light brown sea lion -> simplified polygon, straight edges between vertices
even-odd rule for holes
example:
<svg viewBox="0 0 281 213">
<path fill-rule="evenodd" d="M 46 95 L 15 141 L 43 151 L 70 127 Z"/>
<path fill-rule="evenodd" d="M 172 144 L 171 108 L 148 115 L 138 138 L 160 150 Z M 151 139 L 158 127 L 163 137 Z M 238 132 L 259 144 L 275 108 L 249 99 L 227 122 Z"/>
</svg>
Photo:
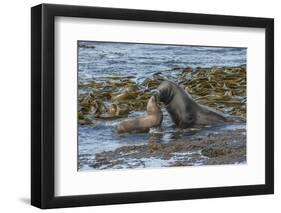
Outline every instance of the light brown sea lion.
<svg viewBox="0 0 281 213">
<path fill-rule="evenodd" d="M 134 133 L 149 132 L 149 129 L 153 127 L 157 127 L 161 125 L 163 119 L 163 115 L 161 110 L 159 106 L 158 106 L 156 102 L 156 98 L 152 95 L 147 104 L 147 115 L 144 117 L 136 118 L 132 118 L 124 121 L 120 123 L 117 127 L 117 132 L 120 133 Z"/>
<path fill-rule="evenodd" d="M 159 101 L 163 102 L 167 110 L 177 127 L 182 128 L 186 128 L 194 126 L 212 125 L 222 123 L 228 121 L 227 117 L 223 114 L 212 109 L 208 107 L 200 105 L 194 101 L 190 95 L 182 88 L 177 84 L 171 81 L 163 81 L 154 92 L 155 95 Z"/>
</svg>

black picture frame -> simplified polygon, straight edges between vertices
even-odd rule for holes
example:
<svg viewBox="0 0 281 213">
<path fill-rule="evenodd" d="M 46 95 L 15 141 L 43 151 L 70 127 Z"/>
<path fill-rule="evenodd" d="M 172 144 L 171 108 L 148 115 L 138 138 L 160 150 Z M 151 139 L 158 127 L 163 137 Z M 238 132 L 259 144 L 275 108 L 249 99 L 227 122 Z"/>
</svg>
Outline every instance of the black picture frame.
<svg viewBox="0 0 281 213">
<path fill-rule="evenodd" d="M 70 207 L 113 204 L 147 202 L 177 200 L 187 199 L 210 198 L 267 194 L 274 194 L 274 20 L 270 18 L 263 18 L 234 16 L 214 15 L 187 13 L 156 11 L 123 9 L 119 9 L 96 7 L 74 6 L 46 4 L 42 4 L 31 8 L 31 204 L 37 207 L 45 209 L 50 208 Z M 170 23 L 196 24 L 205 25 L 230 26 L 258 28 L 264 28 L 266 33 L 265 64 L 266 105 L 265 166 L 265 184 L 257 185 L 233 186 L 206 188 L 153 191 L 122 193 L 63 196 L 56 197 L 54 194 L 55 184 L 54 157 L 55 108 L 54 61 L 55 57 L 54 50 L 54 21 L 57 16 L 69 17 L 92 18 L 139 21 Z"/>
</svg>

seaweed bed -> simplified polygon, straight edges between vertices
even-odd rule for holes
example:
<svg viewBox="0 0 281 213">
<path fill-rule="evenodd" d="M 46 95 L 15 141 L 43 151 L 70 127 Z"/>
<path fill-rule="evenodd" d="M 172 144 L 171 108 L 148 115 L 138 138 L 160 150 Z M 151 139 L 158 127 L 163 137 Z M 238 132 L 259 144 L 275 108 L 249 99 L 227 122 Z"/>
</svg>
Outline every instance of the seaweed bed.
<svg viewBox="0 0 281 213">
<path fill-rule="evenodd" d="M 155 89 L 163 80 L 168 79 L 177 83 L 190 93 L 194 100 L 199 103 L 216 109 L 228 115 L 246 118 L 246 65 L 240 66 L 232 67 L 190 68 L 192 67 L 174 69 L 168 72 L 158 72 L 141 81 L 136 80 L 133 76 L 110 76 L 94 78 L 90 81 L 86 82 L 79 82 L 78 107 L 78 118 L 79 126 L 94 126 L 102 122 L 112 122 L 132 116 L 136 112 L 145 112 L 147 102 L 151 95 L 151 90 Z M 181 135 L 175 139 L 168 143 L 162 143 L 153 139 L 161 136 L 168 129 L 164 127 L 149 133 L 152 137 L 144 144 L 128 144 L 118 147 L 113 150 L 108 150 L 97 153 L 91 160 L 87 159 L 90 169 L 106 169 L 156 167 L 225 164 L 246 163 L 246 125 L 236 124 L 230 129 L 225 126 L 215 127 L 207 127 L 194 131 L 193 129 L 179 130 L 169 125 L 168 130 Z M 85 157 L 82 153 L 79 157 L 78 167 L 80 168 Z M 164 113 L 164 119 L 169 120 L 167 113 Z M 163 110 L 164 106 L 160 104 Z"/>
</svg>

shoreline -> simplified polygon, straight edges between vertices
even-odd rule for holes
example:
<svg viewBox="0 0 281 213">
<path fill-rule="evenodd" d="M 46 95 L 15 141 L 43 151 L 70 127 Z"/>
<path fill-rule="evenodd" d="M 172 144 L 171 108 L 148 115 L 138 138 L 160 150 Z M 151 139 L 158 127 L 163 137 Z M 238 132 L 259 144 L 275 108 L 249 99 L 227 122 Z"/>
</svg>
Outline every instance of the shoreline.
<svg viewBox="0 0 281 213">
<path fill-rule="evenodd" d="M 164 143 L 151 142 L 141 145 L 135 145 L 123 146 L 111 151 L 106 151 L 97 153 L 94 163 L 89 166 L 94 169 L 118 169 L 131 168 L 163 167 L 186 166 L 215 165 L 240 164 L 246 163 L 246 130 L 239 129 L 237 130 L 229 131 L 221 133 L 210 133 L 204 137 L 190 137 L 186 139 L 179 139 L 170 143 L 162 144 Z M 150 166 L 151 159 L 156 161 L 159 165 Z"/>
</svg>

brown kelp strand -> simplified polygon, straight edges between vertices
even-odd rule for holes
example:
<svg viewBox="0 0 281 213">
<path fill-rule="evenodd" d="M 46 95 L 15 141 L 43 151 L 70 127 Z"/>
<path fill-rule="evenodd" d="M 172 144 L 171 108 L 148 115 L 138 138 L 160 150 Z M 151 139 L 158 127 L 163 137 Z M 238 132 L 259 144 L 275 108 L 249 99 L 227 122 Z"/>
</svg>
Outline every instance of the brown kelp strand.
<svg viewBox="0 0 281 213">
<path fill-rule="evenodd" d="M 174 81 L 184 88 L 198 103 L 211 107 L 230 115 L 240 116 L 246 119 L 246 66 L 242 65 L 235 67 L 229 67 L 193 68 L 189 67 L 181 69 L 177 69 L 170 71 L 158 72 L 148 77 L 140 82 L 135 80 L 133 76 L 123 76 L 101 77 L 89 82 L 83 83 L 79 83 L 78 108 L 78 116 L 79 124 L 84 125 L 94 125 L 97 120 L 112 119 L 123 117 L 127 117 L 130 113 L 138 111 L 145 111 L 147 102 L 151 95 L 151 90 L 156 89 L 161 82 L 166 79 Z"/>
</svg>

